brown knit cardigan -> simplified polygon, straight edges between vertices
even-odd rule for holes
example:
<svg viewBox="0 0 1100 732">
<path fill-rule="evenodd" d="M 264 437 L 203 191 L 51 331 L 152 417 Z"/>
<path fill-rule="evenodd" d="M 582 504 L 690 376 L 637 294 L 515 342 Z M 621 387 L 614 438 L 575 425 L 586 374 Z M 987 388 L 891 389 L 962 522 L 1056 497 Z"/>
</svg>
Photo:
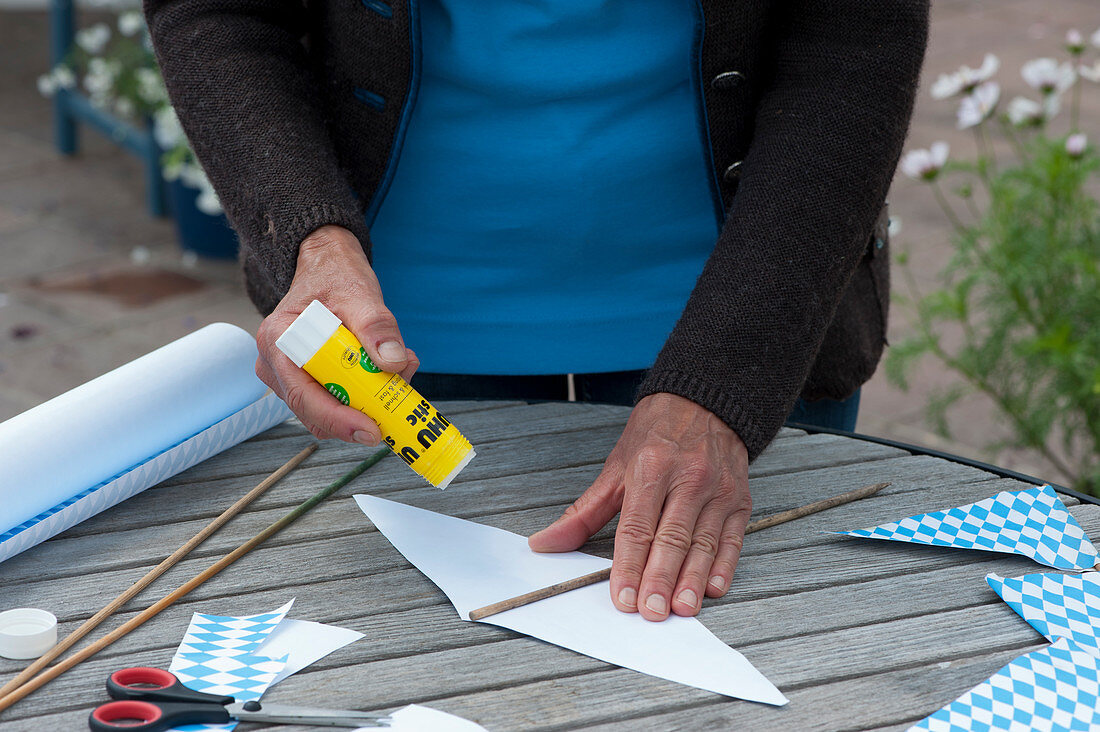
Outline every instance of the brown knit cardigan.
<svg viewBox="0 0 1100 732">
<path fill-rule="evenodd" d="M 638 396 L 667 391 L 687 397 L 719 416 L 740 435 L 753 459 L 773 438 L 798 396 L 844 398 L 872 375 L 884 346 L 888 291 L 888 264 L 884 231 L 875 231 L 907 128 L 927 37 L 929 0 L 696 0 L 702 19 L 697 33 L 699 112 L 709 130 L 715 203 L 725 223 L 679 321 L 652 366 Z M 370 255 L 364 210 L 388 185 L 387 173 L 399 154 L 408 112 L 415 100 L 418 59 L 416 0 L 144 0 L 150 31 L 174 106 L 241 239 L 248 293 L 262 313 L 270 312 L 289 288 L 301 239 L 323 224 L 337 224 L 354 232 Z"/>
</svg>

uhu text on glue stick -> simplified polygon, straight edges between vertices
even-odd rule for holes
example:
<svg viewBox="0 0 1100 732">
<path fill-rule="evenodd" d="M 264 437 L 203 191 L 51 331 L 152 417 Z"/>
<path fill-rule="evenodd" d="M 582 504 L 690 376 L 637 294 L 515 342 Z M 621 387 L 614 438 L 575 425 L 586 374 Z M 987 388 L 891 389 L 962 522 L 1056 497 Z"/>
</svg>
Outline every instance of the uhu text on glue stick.
<svg viewBox="0 0 1100 732">
<path fill-rule="evenodd" d="M 397 455 L 434 486 L 444 489 L 475 455 L 469 441 L 441 414 L 399 375 L 380 371 L 374 364 L 359 341 L 322 302 L 314 300 L 295 320 L 276 342 L 278 348 L 322 385 L 341 402 L 364 413 L 378 423 L 385 441 Z"/>
</svg>

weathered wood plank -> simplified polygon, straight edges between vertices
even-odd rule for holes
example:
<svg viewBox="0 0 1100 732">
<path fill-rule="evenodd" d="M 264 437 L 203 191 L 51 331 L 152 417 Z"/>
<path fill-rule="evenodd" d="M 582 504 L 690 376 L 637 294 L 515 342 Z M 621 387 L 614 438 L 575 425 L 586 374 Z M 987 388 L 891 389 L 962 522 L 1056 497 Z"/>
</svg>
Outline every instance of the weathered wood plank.
<svg viewBox="0 0 1100 732">
<path fill-rule="evenodd" d="M 307 433 L 294 438 L 276 442 L 244 443 L 128 500 L 125 527 L 117 519 L 117 507 L 63 533 L 64 538 L 100 534 L 124 528 L 162 525 L 166 515 L 176 521 L 210 517 L 265 476 L 313 440 Z M 478 448 L 480 453 L 449 490 L 453 493 L 475 481 L 582 465 L 601 465 L 617 439 L 621 426 L 612 425 L 544 435 L 525 435 Z M 281 483 L 281 487 L 258 500 L 253 508 L 290 506 L 369 455 L 372 449 L 328 440 L 317 453 Z M 801 468 L 789 465 L 796 452 L 785 448 L 779 457 L 769 465 L 761 456 L 750 472 L 750 477 L 757 475 L 757 465 L 761 465 L 760 475 L 777 474 L 785 464 L 788 471 L 883 458 L 900 452 L 824 435 L 811 438 L 791 430 L 787 434 L 814 441 L 806 447 L 813 450 L 815 457 Z M 372 481 L 372 492 L 426 488 L 426 483 L 398 461 L 387 460 L 374 468 L 363 480 Z M 623 408 L 603 406 L 601 411 L 590 406 L 586 412 L 601 422 L 609 411 Z M 231 467 L 243 462 L 256 467 Z M 537 441 L 533 446 L 524 438 Z M 5 568 L 0 564 L 0 578 Z"/>
<path fill-rule="evenodd" d="M 1000 651 L 952 661 L 938 662 L 925 666 L 857 677 L 841 681 L 793 690 L 788 695 L 792 703 L 779 710 L 741 702 L 718 700 L 677 708 L 658 715 L 646 715 L 636 720 L 640 727 L 678 732 L 729 729 L 796 730 L 811 732 L 840 732 L 902 730 L 940 708 L 989 676 L 1014 658 L 1042 646 L 1034 645 L 1023 648 Z M 620 729 L 636 716 L 626 698 L 618 704 L 611 703 L 606 723 L 582 728 L 593 732 L 609 732 Z M 509 704 L 504 700 L 487 699 L 485 694 L 439 701 L 434 705 L 460 715 L 464 709 L 480 705 L 485 713 L 489 704 Z M 525 689 L 530 696 L 537 696 L 540 689 Z"/>
<path fill-rule="evenodd" d="M 815 631 L 861 627 L 865 624 L 970 606 L 998 604 L 999 600 L 981 580 L 989 571 L 1012 575 L 1018 560 L 991 558 L 972 565 L 950 566 L 939 570 L 915 571 L 875 581 L 748 600 L 735 590 L 725 601 L 709 601 L 701 619 L 726 642 L 736 647 L 767 640 L 778 640 L 805 634 L 804 619 L 813 616 Z M 328 581 L 300 588 L 295 615 L 325 622 L 331 622 L 361 630 L 374 640 L 369 654 L 404 655 L 420 650 L 421 637 L 429 637 L 433 648 L 459 647 L 505 632 L 460 622 L 441 593 L 415 569 L 407 569 L 370 576 L 369 581 Z M 191 598 L 180 605 L 179 617 L 156 619 L 160 627 L 179 626 L 161 642 L 168 658 L 176 636 L 181 636 L 191 610 L 240 615 L 279 606 L 289 597 L 287 589 L 256 592 L 244 602 L 233 596 L 200 600 Z M 132 636 L 113 647 L 109 653 L 125 653 L 143 646 Z M 18 668 L 17 662 L 0 662 L 0 673 Z M 133 613 L 124 613 L 114 622 L 121 623 Z M 366 655 L 361 660 L 369 660 L 378 656 Z"/>
<path fill-rule="evenodd" d="M 323 693 L 336 704 L 378 708 L 484 691 L 481 700 L 501 693 L 512 700 L 487 717 L 491 705 L 485 704 L 470 716 L 494 729 L 573 727 L 604 720 L 615 701 L 626 700 L 633 713 L 664 710 L 671 704 L 688 705 L 714 698 L 713 694 L 612 667 L 574 654 L 566 656 L 556 647 L 518 639 L 452 651 L 421 654 L 414 659 L 393 659 L 351 666 L 353 675 L 340 668 L 303 674 L 271 693 L 270 701 L 286 701 Z M 818 686 L 877 673 L 970 658 L 1000 650 L 1016 655 L 1035 645 L 1033 632 L 1024 632 L 997 612 L 963 611 L 875 626 L 862 636 L 858 630 L 807 638 L 817 645 L 798 649 L 797 654 L 774 654 L 768 642 L 745 649 L 747 657 L 783 690 Z M 537 694 L 526 693 L 523 704 L 511 691 L 540 682 Z M 768 709 L 766 717 L 786 722 L 784 709 Z M 929 623 L 933 624 L 939 645 L 922 637 Z M 734 702 L 738 710 L 760 706 Z M 368 687 L 354 677 L 372 679 Z M 889 642 L 889 653 L 881 646 Z M 531 725 L 532 714 L 539 722 Z"/>
<path fill-rule="evenodd" d="M 98 569 L 155 564 L 170 548 L 181 544 L 208 522 L 206 515 L 188 520 L 188 514 L 199 512 L 213 516 L 232 500 L 230 495 L 203 501 L 200 486 L 193 491 L 166 494 L 148 491 L 133 498 L 123 506 L 90 519 L 81 532 L 67 532 L 0 565 L 0 579 L 7 584 L 43 576 L 60 577 L 83 575 L 92 567 Z M 405 466 L 396 460 L 385 460 L 347 489 L 383 495 L 401 491 L 403 501 L 412 495 L 414 505 L 465 517 L 484 515 L 487 511 L 504 512 L 532 506 L 556 505 L 565 508 L 599 473 L 599 464 L 547 471 L 538 469 L 520 477 L 491 478 L 467 484 L 458 483 L 447 492 L 437 492 L 412 475 L 412 486 L 390 490 L 393 481 L 408 480 Z M 332 469 L 308 464 L 292 474 L 193 554 L 197 557 L 211 556 L 233 547 L 281 516 L 286 509 L 306 497 L 322 482 L 314 476 Z M 757 512 L 770 513 L 830 494 L 817 488 L 822 485 L 852 485 L 853 480 L 870 480 L 875 472 L 865 468 L 873 462 L 852 465 L 860 475 L 838 482 L 844 473 L 835 468 L 800 479 L 791 474 L 782 482 L 767 477 L 753 480 L 754 491 L 763 496 L 757 499 Z M 322 536 L 360 531 L 361 518 L 330 501 L 299 522 L 292 536 L 297 537 L 314 527 Z M 289 541 L 285 536 L 274 539 L 268 546 L 277 546 Z M 900 472 L 908 468 L 900 466 L 877 473 Z M 173 523 L 163 524 L 164 515 L 174 516 Z M 822 450 L 823 454 L 838 443 L 832 442 Z"/>
<path fill-rule="evenodd" d="M 580 405 L 562 402 L 515 405 L 500 409 L 457 414 L 455 424 L 476 448 L 491 442 L 577 431 L 598 426 L 616 426 L 620 432 L 630 411 L 625 407 L 591 404 Z M 200 482 L 214 476 L 221 478 L 247 475 L 252 476 L 264 474 L 272 470 L 272 462 L 268 452 L 272 447 L 271 440 L 261 441 L 247 441 L 163 482 L 164 487 Z M 355 455 L 371 449 L 334 440 L 325 441 L 327 449 L 317 455 L 312 464 L 324 464 L 352 459 Z M 299 425 L 299 434 L 285 439 L 313 440 L 312 436 Z"/>
<path fill-rule="evenodd" d="M 707 624 L 728 642 L 729 638 L 722 628 L 728 623 L 739 627 L 745 625 L 746 619 L 765 618 L 769 615 L 773 616 L 777 615 L 774 608 L 769 609 L 760 603 L 760 613 L 746 612 L 747 607 L 731 607 L 726 610 L 730 612 L 723 614 L 709 613 L 707 617 Z M 985 608 L 971 609 L 952 612 L 977 613 L 989 613 L 991 618 L 996 619 L 997 623 L 1003 624 L 1006 620 L 1010 626 L 1027 637 L 1032 637 L 1033 633 L 1026 625 L 1019 621 L 1011 611 L 999 604 L 996 599 L 989 591 L 985 590 L 989 595 L 991 605 L 987 604 Z M 821 655 L 831 657 L 838 657 L 843 660 L 836 672 L 838 673 L 848 666 L 849 660 L 842 653 L 838 654 L 833 647 L 828 647 L 828 643 L 823 636 L 814 636 L 810 642 L 814 643 L 827 643 L 822 647 Z M 858 639 L 866 637 L 866 630 L 865 623 L 861 623 L 853 629 L 842 631 L 840 646 L 860 648 L 859 644 L 855 644 L 842 634 L 846 633 Z M 907 632 L 898 629 L 898 626 L 892 625 L 890 630 L 883 637 L 896 637 L 905 638 L 920 637 L 919 633 Z M 859 605 L 871 605 L 871 607 L 886 607 L 886 603 L 882 602 L 883 598 L 877 598 L 869 594 L 865 603 L 855 603 Z M 773 644 L 772 652 L 781 664 L 788 659 L 783 655 L 788 653 L 787 649 L 780 648 L 778 644 Z M 918 618 L 903 619 L 901 623 L 918 623 L 923 625 L 930 621 L 922 616 Z M 933 594 L 942 593 L 936 588 L 941 587 L 941 583 L 920 582 L 922 587 L 933 588 Z M 995 637 L 1010 637 L 1009 633 L 1005 632 L 999 627 L 994 627 L 991 635 Z M 954 630 L 958 623 L 947 621 L 938 621 L 947 625 L 949 630 Z M 427 627 L 419 625 L 420 629 L 432 637 L 437 636 L 438 632 L 427 633 Z M 802 670 L 803 662 L 795 659 L 795 670 Z M 977 589 L 981 577 L 985 571 L 977 574 L 974 585 Z M 453 613 L 442 622 L 460 623 L 454 619 Z M 797 618 L 805 618 L 810 615 L 804 608 Z M 178 619 L 177 623 L 181 630 L 186 623 L 186 619 Z M 846 606 L 850 611 L 852 603 L 845 600 L 840 596 Z M 750 647 L 757 648 L 762 645 L 751 645 L 752 637 L 748 638 Z M 828 665 L 817 664 L 817 669 L 828 668 Z M 482 648 L 477 648 L 476 655 L 481 656 Z M 991 633 L 980 633 L 977 635 L 989 637 Z M 964 644 L 952 644 L 952 647 L 959 647 Z M 171 653 L 166 649 L 165 654 L 171 657 Z M 804 679 L 794 678 L 794 683 Z M 421 579 L 427 588 L 427 581 Z M 541 667 L 542 662 L 534 664 Z M 837 645 L 834 637 L 833 645 Z M 762 644 L 765 648 L 769 644 Z M 1012 561 L 1011 558 L 1004 561 Z M 901 657 L 895 654 L 895 658 Z M 1003 567 L 999 568 L 1004 571 Z"/>
<path fill-rule="evenodd" d="M 871 689 L 867 681 L 912 678 L 945 662 L 972 664 L 1033 645 L 1036 635 L 983 584 L 986 571 L 1014 574 L 1040 570 L 1027 559 L 849 539 L 815 533 L 826 528 L 854 528 L 983 498 L 1001 489 L 1026 487 L 973 469 L 845 438 L 788 431 L 752 467 L 756 515 L 790 507 L 897 472 L 895 485 L 875 498 L 751 536 L 731 594 L 705 607 L 704 620 L 721 639 L 741 649 L 800 704 L 781 710 L 737 702 L 629 672 L 494 627 L 460 622 L 440 592 L 391 547 L 346 498 L 326 503 L 291 529 L 92 661 L 0 718 L 2 732 L 43 723 L 82 726 L 89 704 L 87 688 L 98 688 L 108 670 L 133 663 L 167 664 L 192 611 L 243 613 L 273 608 L 297 593 L 296 616 L 354 627 L 369 636 L 272 690 L 271 701 L 295 701 L 323 690 L 327 704 L 385 708 L 423 700 L 500 729 L 611 723 L 625 713 L 640 727 L 677 728 L 669 719 L 694 720 L 693 728 L 786 728 L 829 729 L 840 717 L 822 714 L 822 703 L 851 706 L 852 689 Z M 597 472 L 629 409 L 585 408 L 592 422 L 558 430 L 567 410 L 560 405 L 513 405 L 497 409 L 500 423 L 472 421 L 484 426 L 486 467 L 469 471 L 446 494 L 428 490 L 397 461 L 380 464 L 368 491 L 527 534 L 551 521 Z M 0 567 L 5 600 L 61 609 L 63 623 L 75 623 L 95 610 L 255 481 L 246 474 L 227 476 L 233 451 L 226 452 L 222 465 L 200 480 L 151 490 L 81 532 L 48 543 Z M 359 458 L 355 446 L 335 446 L 329 463 L 314 466 L 275 490 L 159 584 L 171 587 L 332 478 Z M 868 716 L 852 715 L 864 729 L 920 718 L 984 678 L 988 672 L 929 704 L 877 704 Z M 292 424 L 267 437 L 248 460 L 268 471 L 305 439 Z M 1087 532 L 1100 529 L 1100 507 L 1072 507 Z M 595 554 L 611 551 L 609 529 L 588 547 Z M 520 414 L 528 416 L 518 437 L 506 434 Z M 0 675 L 21 667 L 17 662 L 0 662 Z M 75 566 L 72 576 L 60 577 L 57 566 Z"/>
<path fill-rule="evenodd" d="M 448 697 L 437 695 L 417 701 L 479 722 L 490 730 L 533 729 L 557 730 L 582 728 L 577 724 L 556 722 L 563 716 L 557 706 L 564 691 L 568 693 L 568 705 L 585 710 L 590 721 L 583 728 L 597 732 L 610 732 L 626 728 L 680 731 L 739 729 L 820 732 L 844 732 L 877 728 L 873 732 L 901 731 L 981 681 L 1016 656 L 1040 646 L 991 653 L 960 660 L 864 676 L 788 691 L 792 703 L 781 709 L 723 698 L 703 691 L 687 702 L 677 699 L 651 705 L 636 705 L 636 691 L 628 682 L 633 672 L 612 669 L 584 675 L 565 682 L 557 679 Z M 47 729 L 82 729 L 94 702 L 107 700 L 104 694 L 86 701 L 81 708 L 12 721 L 0 721 L 1 732 L 36 732 Z M 304 671 L 272 689 L 265 698 L 282 703 L 300 703 L 312 692 L 302 683 L 308 674 Z M 283 725 L 253 729 L 259 732 L 307 732 L 313 728 Z M 398 703 L 377 706 L 376 712 L 392 711 Z"/>
</svg>

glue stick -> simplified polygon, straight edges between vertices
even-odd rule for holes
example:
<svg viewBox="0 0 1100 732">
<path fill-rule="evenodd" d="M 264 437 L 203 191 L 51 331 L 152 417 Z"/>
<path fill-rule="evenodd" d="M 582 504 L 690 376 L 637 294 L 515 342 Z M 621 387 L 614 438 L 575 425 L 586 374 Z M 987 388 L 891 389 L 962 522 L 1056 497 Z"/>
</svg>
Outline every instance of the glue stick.
<svg viewBox="0 0 1100 732">
<path fill-rule="evenodd" d="M 357 338 L 321 302 L 314 300 L 276 341 L 277 347 L 321 384 L 343 404 L 359 410 L 377 422 L 389 447 L 415 471 L 434 486 L 444 489 L 476 454 L 469 442 L 453 425 L 399 375 L 382 371 L 376 367 Z"/>
</svg>

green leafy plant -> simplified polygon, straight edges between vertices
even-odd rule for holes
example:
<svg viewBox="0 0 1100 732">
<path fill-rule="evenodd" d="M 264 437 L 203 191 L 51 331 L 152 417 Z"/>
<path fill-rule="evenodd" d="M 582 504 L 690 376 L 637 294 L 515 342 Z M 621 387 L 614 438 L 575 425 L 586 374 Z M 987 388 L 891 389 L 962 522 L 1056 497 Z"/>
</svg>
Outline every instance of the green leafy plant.
<svg viewBox="0 0 1100 732">
<path fill-rule="evenodd" d="M 931 358 L 960 378 L 956 383 L 929 396 L 928 417 L 942 435 L 950 437 L 948 413 L 965 396 L 978 392 L 989 398 L 1006 419 L 1011 437 L 989 448 L 1020 448 L 1036 452 L 1081 490 L 1100 495 L 1100 206 L 1095 196 L 1100 157 L 1078 128 L 1082 84 L 1100 81 L 1100 60 L 1092 66 L 1081 63 L 1088 50 L 1081 34 L 1071 31 L 1065 44 L 1070 60 L 1037 59 L 1024 65 L 1021 76 L 1041 95 L 1038 101 L 1018 96 L 1008 105 L 1007 114 L 997 114 L 1000 87 L 992 78 L 1000 64 L 990 55 L 980 69 L 964 69 L 940 77 L 931 89 L 936 98 L 960 97 L 959 129 L 973 129 L 978 152 L 973 161 L 949 161 L 945 142 L 906 154 L 901 171 L 927 184 L 953 227 L 953 255 L 943 268 L 935 289 L 924 293 L 901 257 L 910 297 L 902 299 L 911 314 L 915 333 L 894 345 L 886 362 L 887 378 L 904 389 L 916 364 Z M 1011 160 L 997 159 L 991 137 L 995 129 L 1006 137 L 1014 154 Z M 1055 134 L 1051 122 L 1060 113 L 1065 96 L 1069 98 L 1069 133 Z M 1100 30 L 1091 39 L 1100 48 Z"/>
</svg>

